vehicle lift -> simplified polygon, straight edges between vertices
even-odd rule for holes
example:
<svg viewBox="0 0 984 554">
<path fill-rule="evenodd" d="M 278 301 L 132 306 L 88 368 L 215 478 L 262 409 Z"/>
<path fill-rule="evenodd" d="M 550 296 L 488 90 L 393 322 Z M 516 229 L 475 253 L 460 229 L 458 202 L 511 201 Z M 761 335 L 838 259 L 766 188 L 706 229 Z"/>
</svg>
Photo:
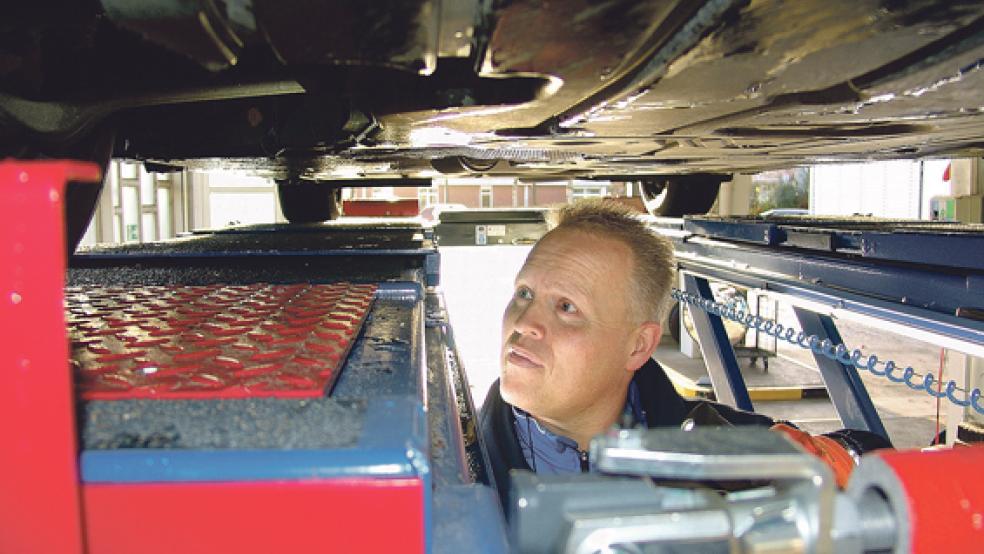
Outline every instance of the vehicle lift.
<svg viewBox="0 0 984 554">
<path fill-rule="evenodd" d="M 618 549 L 744 552 L 775 544 L 799 552 L 932 551 L 983 544 L 984 484 L 972 477 L 984 456 L 978 447 L 932 452 L 895 452 L 865 456 L 847 491 L 836 491 L 828 468 L 777 435 L 759 430 L 615 430 L 592 443 L 592 457 L 605 475 L 547 476 L 519 473 L 514 478 L 507 525 L 487 473 L 488 462 L 476 430 L 477 417 L 439 290 L 439 252 L 420 224 L 257 226 L 194 234 L 173 241 L 97 249 L 77 254 L 65 268 L 62 205 L 65 182 L 98 182 L 98 167 L 74 162 L 2 162 L 0 168 L 3 269 L 0 273 L 0 407 L 9 443 L 0 456 L 0 552 L 428 551 L 433 552 L 608 552 Z M 803 292 L 803 302 L 878 315 L 975 353 L 984 343 L 980 322 L 960 316 L 982 296 L 981 267 L 965 268 L 962 294 L 956 277 L 947 273 L 923 295 L 910 294 L 899 306 L 866 297 L 837 279 L 860 279 L 861 268 L 841 276 L 839 268 L 866 260 L 817 262 L 821 256 L 790 250 L 797 271 L 784 274 L 748 254 L 782 249 L 782 245 L 755 246 L 699 236 L 693 229 L 669 224 L 689 286 L 677 296 L 729 315 L 709 302 L 706 278 L 723 278 L 787 295 Z M 853 397 L 836 406 L 845 424 L 878 431 L 877 414 L 843 363 L 839 373 L 823 368 L 827 387 L 848 387 Z M 744 407 L 741 383 L 723 363 L 711 376 L 719 399 Z M 895 265 L 867 270 L 883 292 L 892 290 Z M 719 484 L 738 481 L 754 485 L 723 493 L 693 482 Z M 721 326 L 713 312 L 697 328 Z M 933 270 L 905 268 L 929 280 Z"/>
<path fill-rule="evenodd" d="M 754 410 L 721 321 L 722 316 L 776 338 L 811 350 L 836 411 L 844 426 L 888 436 L 857 371 L 866 370 L 918 391 L 939 396 L 984 415 L 979 389 L 964 390 L 965 385 L 954 381 L 935 384 L 933 374 L 919 375 L 916 370 L 845 347 L 835 324 L 835 318 L 851 319 L 978 357 L 984 357 L 984 226 L 949 223 L 791 216 L 775 218 L 692 216 L 684 220 L 657 219 L 651 227 L 673 241 L 683 286 L 673 297 L 694 307 L 695 324 L 714 389 L 720 401 L 745 410 Z M 715 301 L 708 283 L 711 279 L 765 292 L 792 305 L 801 329 L 786 328 L 751 313 Z"/>
<path fill-rule="evenodd" d="M 65 272 L 61 201 L 65 181 L 98 181 L 99 170 L 83 163 L 2 163 L 0 185 L 12 201 L 4 204 L 3 336 L 0 405 L 11 442 L 2 455 L 0 552 L 295 552 L 328 551 L 456 552 L 507 549 L 501 509 L 492 489 L 481 485 L 487 465 L 475 439 L 475 411 L 438 291 L 438 252 L 419 224 L 300 226 L 263 226 L 197 234 L 168 242 L 96 250 L 75 256 Z M 73 372 L 61 371 L 71 355 Z"/>
<path fill-rule="evenodd" d="M 592 441 L 591 456 L 601 472 L 617 476 L 593 479 L 522 474 L 514 476 L 509 519 L 512 543 L 524 552 L 607 552 L 612 545 L 659 544 L 675 552 L 927 552 L 976 550 L 984 537 L 984 488 L 973 467 L 984 455 L 984 446 L 948 450 L 872 452 L 862 458 L 845 491 L 837 491 L 825 466 L 768 431 L 756 429 L 696 429 L 692 431 L 620 429 Z M 984 356 L 984 226 L 859 219 L 722 217 L 694 216 L 683 219 L 651 218 L 649 227 L 672 241 L 682 284 L 672 297 L 691 306 L 695 327 L 716 399 L 745 411 L 754 409 L 722 317 L 811 350 L 842 426 L 888 436 L 859 375 L 861 369 L 984 415 L 981 391 L 953 381 L 940 383 L 932 376 L 845 346 L 834 320 L 847 317 L 976 356 Z M 802 329 L 789 328 L 713 298 L 710 280 L 761 291 L 792 305 Z M 680 487 L 698 481 L 719 491 Z M 654 486 L 639 486 L 639 476 Z M 763 489 L 748 484 L 769 482 Z"/>
</svg>

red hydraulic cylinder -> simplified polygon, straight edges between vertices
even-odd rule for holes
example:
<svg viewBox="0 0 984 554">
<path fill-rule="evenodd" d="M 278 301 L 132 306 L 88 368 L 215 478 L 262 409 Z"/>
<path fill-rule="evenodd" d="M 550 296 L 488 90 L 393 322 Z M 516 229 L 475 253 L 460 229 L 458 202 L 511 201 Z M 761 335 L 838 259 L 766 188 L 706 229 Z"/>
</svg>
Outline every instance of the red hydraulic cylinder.
<svg viewBox="0 0 984 554">
<path fill-rule="evenodd" d="M 903 451 L 881 450 L 866 454 L 852 476 L 846 492 L 857 501 L 880 497 L 891 514 L 893 530 L 894 552 L 930 553 L 943 552 L 978 552 L 984 541 L 984 481 L 977 477 L 984 462 L 984 446 L 975 446 L 922 452 L 917 450 Z"/>
<path fill-rule="evenodd" d="M 28 552 L 75 553 L 84 551 L 83 543 L 72 386 L 63 302 L 65 251 L 63 198 L 67 181 L 99 183 L 102 171 L 96 164 L 72 162 L 0 162 L 0 274 L 0 419 L 3 423 L 3 444 L 0 453 L 0 553 Z"/>
<path fill-rule="evenodd" d="M 905 490 L 907 508 L 910 551 L 916 553 L 949 552 L 966 552 L 984 545 L 984 481 L 978 477 L 984 458 L 984 445 L 947 450 L 926 452 L 880 452 L 880 457 L 891 469 Z"/>
</svg>

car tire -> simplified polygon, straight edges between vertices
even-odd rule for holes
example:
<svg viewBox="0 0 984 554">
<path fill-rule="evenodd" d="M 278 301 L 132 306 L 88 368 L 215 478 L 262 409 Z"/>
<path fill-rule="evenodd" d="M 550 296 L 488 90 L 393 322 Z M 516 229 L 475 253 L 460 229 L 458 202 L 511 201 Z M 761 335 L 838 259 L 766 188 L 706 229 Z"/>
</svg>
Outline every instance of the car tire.
<svg viewBox="0 0 984 554">
<path fill-rule="evenodd" d="M 96 209 L 114 148 L 116 132 L 115 128 L 107 125 L 102 125 L 79 141 L 58 147 L 31 144 L 28 140 L 28 146 L 16 154 L 17 158 L 33 160 L 76 160 L 95 163 L 100 167 L 104 179 L 98 183 L 83 183 L 70 181 L 66 183 L 63 202 L 65 242 L 66 252 L 69 256 L 73 254 L 84 236 Z"/>
<path fill-rule="evenodd" d="M 94 214 L 103 187 L 102 183 L 80 183 L 70 181 L 66 184 L 64 202 L 66 250 L 69 256 L 74 253 L 85 234 Z M 106 166 L 103 166 L 104 175 Z"/>
<path fill-rule="evenodd" d="M 501 160 L 495 159 L 486 160 L 471 158 L 463 156 L 451 156 L 453 157 L 435 158 L 431 160 L 431 166 L 437 171 L 445 175 L 481 175 L 491 172 L 501 163 L 506 163 Z"/>
<path fill-rule="evenodd" d="M 277 184 L 281 210 L 284 217 L 291 223 L 299 224 L 308 223 L 314 223 L 337 219 L 341 212 L 341 190 L 319 182 L 297 179 L 295 180 L 278 180 Z"/>
<path fill-rule="evenodd" d="M 667 320 L 667 326 L 668 324 L 670 334 L 673 340 L 679 345 L 681 340 L 680 327 L 680 320 L 681 310 L 679 302 L 675 302 L 671 308 Z"/>
<path fill-rule="evenodd" d="M 651 215 L 665 217 L 680 217 L 685 215 L 706 214 L 714 204 L 722 181 L 728 180 L 730 176 L 714 174 L 690 174 L 692 175 L 662 176 L 640 180 L 641 195 L 648 211 Z"/>
</svg>

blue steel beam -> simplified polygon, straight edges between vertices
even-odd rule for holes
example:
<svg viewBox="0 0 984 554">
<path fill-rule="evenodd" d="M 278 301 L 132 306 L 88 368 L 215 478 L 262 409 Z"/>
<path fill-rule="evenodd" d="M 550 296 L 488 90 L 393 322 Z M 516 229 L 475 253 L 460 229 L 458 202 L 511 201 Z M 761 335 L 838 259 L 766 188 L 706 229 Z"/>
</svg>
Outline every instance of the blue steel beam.
<svg viewBox="0 0 984 554">
<path fill-rule="evenodd" d="M 813 353 L 829 396 L 844 427 L 852 429 L 865 430 L 878 434 L 888 439 L 888 435 L 856 368 L 850 365 L 846 365 L 815 352 Z M 832 318 L 826 315 L 817 314 L 803 308 L 793 307 L 804 333 L 817 336 L 820 341 L 828 340 L 833 344 L 844 344 Z"/>
<path fill-rule="evenodd" d="M 948 348 L 953 348 L 971 355 L 984 356 L 984 323 L 919 307 L 829 287 L 821 282 L 815 283 L 777 274 L 758 274 L 758 269 L 749 267 L 738 270 L 730 266 L 713 265 L 709 259 L 694 261 L 683 258 L 678 252 L 678 265 L 681 270 L 704 277 L 736 284 L 748 288 L 756 288 L 783 294 L 840 310 L 907 327 L 936 337 L 936 342 Z M 928 342 L 933 339 L 922 338 Z"/>
<path fill-rule="evenodd" d="M 888 264 L 867 259 L 747 244 L 728 243 L 716 240 L 692 237 L 685 240 L 675 240 L 674 245 L 680 265 L 690 262 L 704 263 L 718 267 L 738 269 L 743 273 L 766 280 L 787 279 L 803 286 L 853 293 L 895 303 L 901 307 L 914 307 L 952 316 L 958 308 L 984 306 L 984 271 L 969 269 L 916 265 Z M 966 256 L 974 257 L 973 251 L 967 251 Z"/>
<path fill-rule="evenodd" d="M 720 316 L 700 310 L 690 310 L 698 336 L 701 349 L 717 400 L 731 406 L 744 410 L 753 411 L 753 406 L 736 357 Z M 686 290 L 703 298 L 714 300 L 707 280 L 687 273 L 684 277 Z"/>
<path fill-rule="evenodd" d="M 970 269 L 979 271 L 984 270 L 984 257 L 964 255 L 968 252 L 981 252 L 984 248 L 984 233 L 977 228 L 952 222 L 927 222 L 907 220 L 845 220 L 841 221 L 804 219 L 770 220 L 743 218 L 722 218 L 715 216 L 695 216 L 676 223 L 663 222 L 660 227 L 679 228 L 697 235 L 731 241 L 739 241 L 762 245 L 804 247 L 821 253 L 835 251 L 866 258 L 923 265 Z"/>
</svg>

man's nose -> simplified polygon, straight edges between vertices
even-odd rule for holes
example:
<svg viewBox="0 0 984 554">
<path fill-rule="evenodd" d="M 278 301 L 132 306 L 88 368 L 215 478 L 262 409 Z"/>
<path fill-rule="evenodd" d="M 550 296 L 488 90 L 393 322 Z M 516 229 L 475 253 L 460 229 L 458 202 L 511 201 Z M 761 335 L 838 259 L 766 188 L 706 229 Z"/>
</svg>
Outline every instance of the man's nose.
<svg viewBox="0 0 984 554">
<path fill-rule="evenodd" d="M 542 338 L 545 333 L 545 328 L 542 321 L 542 315 L 539 308 L 535 302 L 531 302 L 524 307 L 518 312 L 513 326 L 516 332 L 522 335 L 537 338 Z"/>
</svg>

